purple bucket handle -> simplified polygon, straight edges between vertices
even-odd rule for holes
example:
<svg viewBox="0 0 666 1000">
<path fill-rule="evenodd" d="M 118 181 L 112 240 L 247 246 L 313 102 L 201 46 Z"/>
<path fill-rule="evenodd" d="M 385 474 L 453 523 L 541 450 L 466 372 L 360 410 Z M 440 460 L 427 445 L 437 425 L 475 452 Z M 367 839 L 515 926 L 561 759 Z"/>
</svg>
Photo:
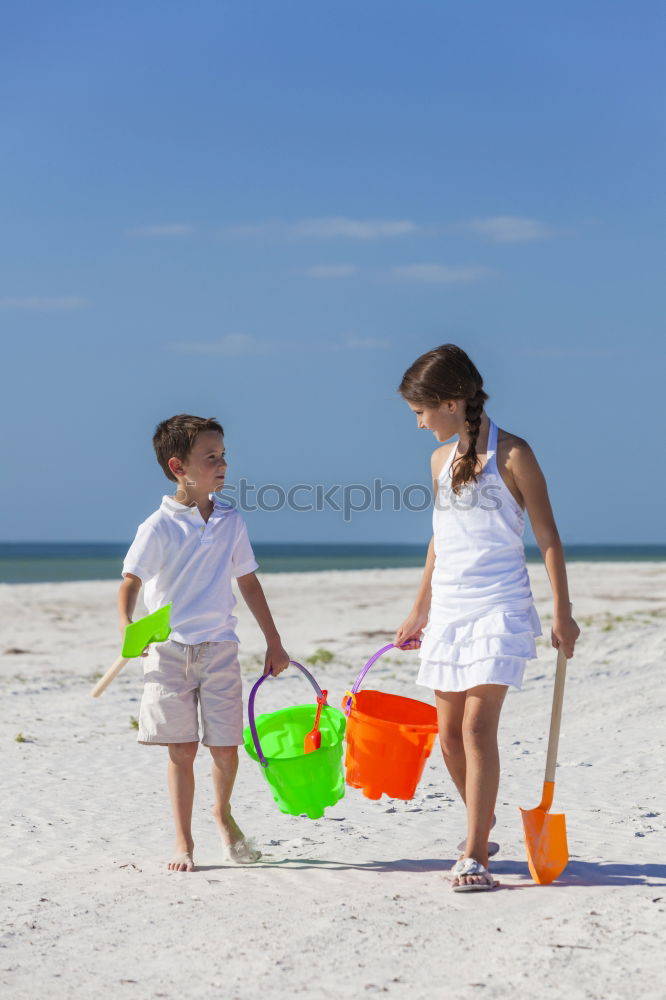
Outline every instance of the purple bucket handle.
<svg viewBox="0 0 666 1000">
<path fill-rule="evenodd" d="M 248 716 L 249 724 L 255 748 L 260 762 L 263 767 L 268 767 L 268 762 L 262 752 L 258 734 L 255 722 L 254 703 L 257 691 L 260 686 L 269 676 L 273 676 L 271 668 L 268 674 L 262 675 L 253 686 L 249 697 L 248 708 Z M 312 674 L 303 665 L 296 661 L 290 660 L 290 665 L 296 666 L 304 675 L 309 681 L 316 693 L 318 698 L 322 697 L 323 693 Z M 325 700 L 324 705 L 329 705 Z"/>
<path fill-rule="evenodd" d="M 359 689 L 367 673 L 381 655 L 393 648 L 401 648 L 414 641 L 418 641 L 420 646 L 420 640 L 416 640 L 412 638 L 403 643 L 398 647 L 394 644 L 390 643 L 381 648 L 374 654 L 370 658 L 362 669 L 355 681 L 350 693 L 354 696 Z M 344 715 L 349 716 L 352 704 L 352 698 L 348 697 L 344 706 Z"/>
</svg>

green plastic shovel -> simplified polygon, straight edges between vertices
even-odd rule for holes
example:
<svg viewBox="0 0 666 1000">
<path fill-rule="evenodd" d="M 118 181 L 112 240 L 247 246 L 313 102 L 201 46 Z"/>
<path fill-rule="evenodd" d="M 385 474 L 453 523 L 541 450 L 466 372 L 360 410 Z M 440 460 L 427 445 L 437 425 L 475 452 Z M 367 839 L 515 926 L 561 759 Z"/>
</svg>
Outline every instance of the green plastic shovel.
<svg viewBox="0 0 666 1000">
<path fill-rule="evenodd" d="M 122 650 L 120 656 L 93 688 L 91 693 L 92 697 L 99 697 L 112 681 L 132 658 L 139 657 L 146 646 L 154 642 L 162 642 L 166 640 L 171 632 L 170 621 L 171 602 L 163 607 L 134 623 L 129 624 L 125 629 Z"/>
</svg>

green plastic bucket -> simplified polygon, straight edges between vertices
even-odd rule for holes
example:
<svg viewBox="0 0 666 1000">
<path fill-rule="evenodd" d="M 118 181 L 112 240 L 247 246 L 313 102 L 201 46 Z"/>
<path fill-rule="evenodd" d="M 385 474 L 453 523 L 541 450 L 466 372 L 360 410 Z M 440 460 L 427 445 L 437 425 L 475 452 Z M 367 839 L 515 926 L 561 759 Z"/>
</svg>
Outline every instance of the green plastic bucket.
<svg viewBox="0 0 666 1000">
<path fill-rule="evenodd" d="M 248 754 L 261 765 L 262 772 L 280 811 L 293 815 L 306 815 L 313 820 L 323 816 L 325 808 L 333 805 L 345 795 L 345 781 L 342 760 L 346 719 L 341 711 L 324 703 L 320 719 L 321 747 L 312 753 L 304 753 L 304 740 L 307 733 L 314 727 L 317 704 L 298 705 L 254 717 L 254 702 L 257 690 L 270 674 L 261 677 L 252 688 L 248 706 L 249 725 L 244 729 L 244 746 Z M 319 698 L 323 693 L 314 678 L 304 666 L 295 661 L 289 661 L 307 676 Z"/>
</svg>

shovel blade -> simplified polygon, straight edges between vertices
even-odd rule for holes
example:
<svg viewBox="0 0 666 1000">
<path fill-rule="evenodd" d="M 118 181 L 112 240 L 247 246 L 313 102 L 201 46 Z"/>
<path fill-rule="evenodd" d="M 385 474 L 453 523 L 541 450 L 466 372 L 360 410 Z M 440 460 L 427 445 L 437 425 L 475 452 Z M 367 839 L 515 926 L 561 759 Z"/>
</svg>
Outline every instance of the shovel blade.
<svg viewBox="0 0 666 1000">
<path fill-rule="evenodd" d="M 536 884 L 551 884 L 565 869 L 569 861 L 565 814 L 550 814 L 540 806 L 530 810 L 521 810 L 529 870 Z"/>
<path fill-rule="evenodd" d="M 170 613 L 172 605 L 170 603 L 126 627 L 121 655 L 126 658 L 134 658 L 139 656 L 144 648 L 151 643 L 166 641 L 171 631 L 170 624 Z"/>
<path fill-rule="evenodd" d="M 304 740 L 304 753 L 311 753 L 321 748 L 321 733 L 318 730 L 307 733 Z"/>
</svg>

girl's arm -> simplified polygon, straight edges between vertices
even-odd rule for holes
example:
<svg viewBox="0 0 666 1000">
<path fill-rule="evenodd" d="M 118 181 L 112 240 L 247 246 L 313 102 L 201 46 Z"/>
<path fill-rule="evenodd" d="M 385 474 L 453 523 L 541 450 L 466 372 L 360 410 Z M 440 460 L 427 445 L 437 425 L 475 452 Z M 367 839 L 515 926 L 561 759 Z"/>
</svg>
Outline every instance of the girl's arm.
<svg viewBox="0 0 666 1000">
<path fill-rule="evenodd" d="M 413 649 L 418 647 L 421 633 L 427 624 L 431 601 L 431 583 L 435 560 L 434 545 L 434 538 L 431 538 L 429 545 L 422 579 L 412 609 L 407 618 L 400 626 L 396 632 L 393 645 L 400 646 L 412 639 L 404 649 Z"/>
<path fill-rule="evenodd" d="M 265 637 L 267 647 L 265 662 L 264 675 L 272 669 L 274 677 L 289 666 L 289 656 L 283 647 L 264 594 L 263 589 L 255 573 L 253 572 L 237 578 L 237 583 L 242 596 Z"/>
<path fill-rule="evenodd" d="M 551 640 L 555 648 L 562 648 L 567 658 L 573 657 L 575 643 L 580 634 L 580 630 L 572 615 L 564 553 L 549 499 L 545 478 L 528 443 L 517 438 L 517 442 L 511 450 L 509 466 L 517 486 L 525 501 L 527 511 L 536 541 L 542 554 L 553 593 L 554 607 Z"/>
<path fill-rule="evenodd" d="M 403 648 L 408 649 L 418 648 L 421 633 L 427 624 L 430 610 L 432 594 L 432 578 L 435 561 L 434 537 L 432 537 L 429 544 L 423 575 L 412 610 L 405 621 L 399 626 L 394 639 L 394 646 L 400 646 L 408 642 Z M 437 502 L 440 473 L 451 449 L 456 447 L 456 443 L 440 447 L 431 455 L 431 470 L 433 485 L 433 492 L 435 503 Z"/>
</svg>

